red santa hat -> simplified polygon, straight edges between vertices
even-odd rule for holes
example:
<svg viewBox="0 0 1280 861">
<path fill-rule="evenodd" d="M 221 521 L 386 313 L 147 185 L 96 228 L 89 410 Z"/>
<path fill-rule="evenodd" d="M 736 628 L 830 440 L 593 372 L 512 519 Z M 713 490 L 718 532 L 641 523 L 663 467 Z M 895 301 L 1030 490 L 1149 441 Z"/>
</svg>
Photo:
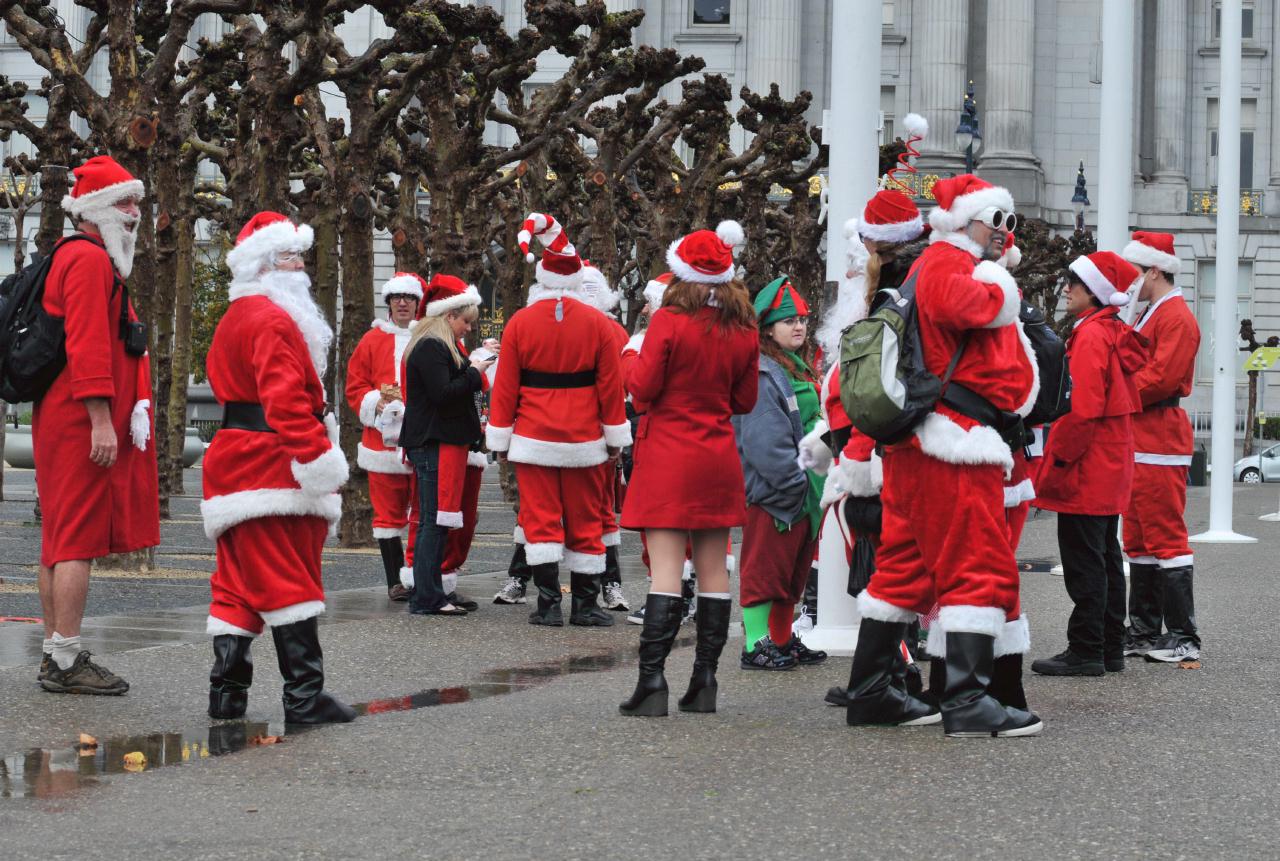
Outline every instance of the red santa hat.
<svg viewBox="0 0 1280 861">
<path fill-rule="evenodd" d="M 1134 265 L 1144 269 L 1153 267 L 1169 275 L 1177 275 L 1180 271 L 1180 260 L 1174 249 L 1174 238 L 1172 234 L 1146 231 L 1135 231 L 1130 242 L 1126 245 L 1121 254 L 1123 258 Z"/>
<path fill-rule="evenodd" d="M 542 213 L 531 213 L 526 218 L 518 235 L 518 242 L 527 262 L 534 262 L 535 256 L 528 248 L 533 237 L 537 236 L 545 249 L 536 267 L 536 276 L 538 283 L 545 287 L 556 289 L 575 290 L 582 285 L 582 261 L 561 226 L 553 216 Z"/>
<path fill-rule="evenodd" d="M 1120 256 L 1111 251 L 1100 251 L 1089 255 L 1076 258 L 1069 266 L 1070 270 L 1077 275 L 1094 296 L 1105 305 L 1120 307 L 1127 305 L 1131 299 L 1129 291 L 1137 282 L 1141 274 L 1139 270 Z"/>
<path fill-rule="evenodd" d="M 911 198 L 899 190 L 884 189 L 877 192 L 867 203 L 857 227 L 858 236 L 878 242 L 895 243 L 909 242 L 920 236 L 924 229 L 921 213 Z"/>
<path fill-rule="evenodd" d="M 311 247 L 313 240 L 313 231 L 309 225 L 296 225 L 284 215 L 271 211 L 264 211 L 257 214 L 245 224 L 237 237 L 235 247 L 226 255 L 226 262 L 235 280 L 243 281 L 255 279 L 263 269 L 273 267 L 275 255 L 288 252 L 303 253 Z"/>
<path fill-rule="evenodd" d="M 933 193 L 938 206 L 929 213 L 929 223 L 934 229 L 943 233 L 955 233 L 963 231 L 969 223 L 984 210 L 990 207 L 996 207 L 1008 213 L 1014 211 L 1014 202 L 1010 193 L 1007 189 L 993 185 L 971 174 L 963 174 L 938 181 L 933 187 Z"/>
<path fill-rule="evenodd" d="M 427 285 L 426 281 L 416 273 L 396 272 L 383 286 L 381 290 L 381 297 L 386 303 L 392 295 L 409 295 L 421 300 L 424 296 Z"/>
<path fill-rule="evenodd" d="M 731 282 L 736 276 L 733 258 L 733 248 L 745 243 L 745 234 L 740 224 L 734 221 L 722 221 L 714 232 L 706 229 L 696 231 L 672 243 L 667 250 L 667 262 L 675 277 L 687 282 L 714 284 Z"/>
<path fill-rule="evenodd" d="M 70 194 L 62 198 L 61 206 L 73 219 L 93 221 L 92 214 L 95 210 L 109 208 L 125 200 L 134 199 L 141 201 L 145 194 L 144 184 L 133 176 L 122 166 L 108 155 L 93 157 L 72 171 L 76 179 Z"/>
<path fill-rule="evenodd" d="M 449 312 L 470 306 L 478 306 L 482 304 L 482 298 L 474 285 L 469 285 L 456 276 L 436 272 L 427 285 L 425 314 L 431 316 L 439 316 Z"/>
<path fill-rule="evenodd" d="M 1009 232 L 1006 242 L 1004 252 L 997 262 L 1007 270 L 1011 270 L 1019 266 L 1022 260 L 1022 254 L 1016 243 L 1015 235 Z"/>
<path fill-rule="evenodd" d="M 649 305 L 651 313 L 661 307 L 666 291 L 674 277 L 674 272 L 664 272 L 647 282 L 643 292 L 646 301 Z"/>
<path fill-rule="evenodd" d="M 613 311 L 620 303 L 620 294 L 611 288 L 606 278 L 602 272 L 588 261 L 584 261 L 582 273 L 583 279 L 582 287 L 583 297 L 588 304 L 607 314 Z"/>
</svg>

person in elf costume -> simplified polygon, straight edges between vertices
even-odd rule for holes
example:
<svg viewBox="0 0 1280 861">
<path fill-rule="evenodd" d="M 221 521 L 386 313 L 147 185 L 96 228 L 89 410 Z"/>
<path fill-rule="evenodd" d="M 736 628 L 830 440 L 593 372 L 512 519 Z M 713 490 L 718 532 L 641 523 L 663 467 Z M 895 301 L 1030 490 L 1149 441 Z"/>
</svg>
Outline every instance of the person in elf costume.
<svg viewBox="0 0 1280 861">
<path fill-rule="evenodd" d="M 822 513 L 823 478 L 798 464 L 800 440 L 817 426 L 821 413 L 817 377 L 801 356 L 808 334 L 808 305 L 784 275 L 769 283 L 753 300 L 759 327 L 760 351 L 757 401 L 751 413 L 734 417 L 738 451 L 744 467 L 747 509 L 742 541 L 740 597 L 746 639 L 740 663 L 745 670 L 785 670 L 826 660 L 826 653 L 808 649 L 792 631 L 795 606 L 802 598 L 815 550 Z"/>
</svg>

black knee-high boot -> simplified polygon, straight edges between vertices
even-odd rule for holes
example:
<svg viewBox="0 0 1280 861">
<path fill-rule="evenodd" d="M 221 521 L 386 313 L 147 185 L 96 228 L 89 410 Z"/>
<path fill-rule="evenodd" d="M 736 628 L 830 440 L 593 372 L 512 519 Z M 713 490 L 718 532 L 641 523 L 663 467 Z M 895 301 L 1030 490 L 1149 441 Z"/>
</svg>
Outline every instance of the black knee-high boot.
<svg viewBox="0 0 1280 861">
<path fill-rule="evenodd" d="M 946 633 L 946 688 L 942 699 L 943 721 L 946 735 L 956 737 L 1007 737 L 1039 734 L 1043 724 L 1036 715 L 1024 710 L 1003 705 L 989 693 L 994 667 L 994 635 L 951 631 Z"/>
<path fill-rule="evenodd" d="M 905 663 L 900 653 L 900 645 L 906 630 L 906 623 L 880 621 L 863 617 L 859 625 L 859 634 L 850 676 L 846 721 L 849 726 L 868 725 L 913 726 L 937 723 L 940 719 L 936 709 L 907 693 L 905 682 Z"/>
<path fill-rule="evenodd" d="M 677 635 L 683 615 L 683 600 L 678 596 L 650 593 L 646 598 L 644 621 L 639 643 L 639 678 L 635 689 L 629 699 L 620 704 L 619 711 L 627 716 L 666 716 L 668 712 L 668 686 L 664 675 L 665 661 Z"/>
<path fill-rule="evenodd" d="M 252 682 L 253 670 L 250 648 L 253 637 L 224 634 L 213 637 L 214 662 L 210 675 L 209 716 L 216 719 L 227 719 L 243 717 L 247 708 L 248 692 Z"/>
<path fill-rule="evenodd" d="M 400 537 L 378 539 L 378 544 L 383 565 L 388 589 L 400 584 L 400 572 L 404 565 L 404 556 L 403 543 Z"/>
<path fill-rule="evenodd" d="M 1157 564 L 1130 562 L 1129 595 L 1128 608 L 1129 622 L 1125 647 L 1126 655 L 1141 655 L 1157 646 L 1161 638 L 1164 618 L 1164 584 Z"/>
<path fill-rule="evenodd" d="M 697 600 L 696 626 L 697 634 L 694 665 L 688 690 L 677 705 L 681 711 L 706 713 L 715 712 L 718 689 L 716 674 L 719 659 L 727 640 L 730 615 L 732 603 L 730 599 L 699 596 Z"/>
<path fill-rule="evenodd" d="M 571 572 L 571 609 L 570 624 L 576 626 L 605 627 L 614 625 L 614 618 L 598 606 L 598 598 L 601 593 L 601 575 Z"/>
<path fill-rule="evenodd" d="M 318 621 L 313 617 L 292 624 L 272 627 L 272 633 L 276 648 L 280 672 L 284 680 L 283 701 L 286 723 L 313 724 L 348 722 L 357 717 L 354 710 L 324 691 L 323 658 L 318 636 Z"/>
<path fill-rule="evenodd" d="M 531 575 L 538 590 L 537 609 L 529 615 L 530 624 L 561 627 L 564 623 L 561 607 L 561 595 L 558 574 L 558 563 L 553 562 L 531 566 Z"/>
</svg>

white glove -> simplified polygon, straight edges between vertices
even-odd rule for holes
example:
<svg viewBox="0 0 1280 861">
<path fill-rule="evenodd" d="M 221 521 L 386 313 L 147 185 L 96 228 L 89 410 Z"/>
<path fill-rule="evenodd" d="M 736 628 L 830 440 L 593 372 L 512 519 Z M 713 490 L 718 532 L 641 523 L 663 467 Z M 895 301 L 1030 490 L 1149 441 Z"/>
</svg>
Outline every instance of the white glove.
<svg viewBox="0 0 1280 861">
<path fill-rule="evenodd" d="M 375 420 L 375 427 L 382 435 L 384 445 L 388 447 L 394 447 L 398 444 L 404 418 L 405 406 L 402 400 L 394 400 L 385 406 Z"/>
<path fill-rule="evenodd" d="M 819 475 L 826 475 L 832 463 L 833 455 L 830 449 L 821 438 L 828 430 L 826 422 L 819 421 L 811 432 L 805 435 L 800 442 L 797 462 L 802 469 L 810 470 Z"/>
<path fill-rule="evenodd" d="M 130 434 L 135 447 L 140 451 L 144 451 L 151 434 L 151 427 L 149 411 L 151 405 L 150 400 L 140 400 L 133 407 L 130 418 Z"/>
</svg>

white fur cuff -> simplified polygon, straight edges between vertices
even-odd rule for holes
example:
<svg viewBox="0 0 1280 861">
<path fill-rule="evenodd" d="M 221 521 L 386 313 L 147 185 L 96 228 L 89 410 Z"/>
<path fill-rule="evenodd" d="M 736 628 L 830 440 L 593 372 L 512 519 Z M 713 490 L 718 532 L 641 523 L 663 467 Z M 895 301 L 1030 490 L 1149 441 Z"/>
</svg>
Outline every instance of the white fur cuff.
<svg viewBox="0 0 1280 861">
<path fill-rule="evenodd" d="M 359 419 L 363 426 L 368 427 L 374 427 L 378 414 L 376 409 L 377 405 L 381 398 L 381 393 L 377 390 L 370 390 L 362 398 L 358 412 Z"/>
<path fill-rule="evenodd" d="M 973 633 L 997 637 L 1005 624 L 1006 612 L 999 607 L 983 607 L 968 605 L 941 606 L 936 627 L 947 633 L 958 632 Z"/>
<path fill-rule="evenodd" d="M 1003 303 L 995 318 L 984 326 L 984 328 L 1000 328 L 1017 320 L 1020 303 L 1020 299 L 1016 281 L 1004 268 L 994 261 L 982 260 L 974 269 L 973 278 L 978 281 L 999 286 L 1003 296 Z"/>
<path fill-rule="evenodd" d="M 1012 622 L 1006 622 L 997 635 L 994 646 L 994 657 L 1000 657 L 1006 655 L 1028 653 L 1030 648 L 1030 638 L 1027 618 L 1024 614 Z"/>
<path fill-rule="evenodd" d="M 589 554 L 567 550 L 564 553 L 564 563 L 572 573 L 595 575 L 604 573 L 606 560 L 604 554 Z"/>
<path fill-rule="evenodd" d="M 621 545 L 621 533 L 618 529 L 613 531 L 605 533 L 602 537 L 602 542 L 605 547 L 616 547 Z"/>
<path fill-rule="evenodd" d="M 473 451 L 468 453 L 467 460 L 467 467 L 474 468 L 485 469 L 488 465 L 488 457 L 482 452 Z"/>
<path fill-rule="evenodd" d="M 349 466 L 341 449 L 334 446 L 314 460 L 304 464 L 294 459 L 290 464 L 292 473 L 302 490 L 312 495 L 319 496 L 335 492 L 346 483 L 349 477 Z"/>
<path fill-rule="evenodd" d="M 323 614 L 326 608 L 323 601 L 308 601 L 269 611 L 264 611 L 260 613 L 265 623 L 272 627 L 284 626 L 315 617 Z"/>
<path fill-rule="evenodd" d="M 461 512 L 454 512 L 438 511 L 436 517 L 436 525 L 450 529 L 455 529 L 462 528 L 463 524 L 463 516 Z"/>
<path fill-rule="evenodd" d="M 623 448 L 632 444 L 631 427 L 629 421 L 618 425 L 603 425 L 604 437 L 606 446 L 616 448 Z"/>
<path fill-rule="evenodd" d="M 856 597 L 859 614 L 864 618 L 884 622 L 897 623 L 904 622 L 909 623 L 915 621 L 918 616 L 916 612 L 899 607 L 872 596 L 865 589 Z"/>
<path fill-rule="evenodd" d="M 564 544 L 557 542 L 546 542 L 542 543 L 525 543 L 526 562 L 530 565 L 536 565 L 554 563 L 559 563 L 565 557 Z"/>
<path fill-rule="evenodd" d="M 633 351 L 638 354 L 641 351 L 644 339 L 644 333 L 640 332 L 633 335 L 629 338 L 622 351 L 625 355 L 628 351 Z"/>
<path fill-rule="evenodd" d="M 516 544 L 526 544 L 527 542 L 525 532 L 521 526 L 515 525 L 513 532 L 513 542 Z"/>
<path fill-rule="evenodd" d="M 228 635 L 252 637 L 258 637 L 256 633 L 239 627 L 214 616 L 207 616 L 206 633 L 212 636 Z"/>
<path fill-rule="evenodd" d="M 485 434 L 486 447 L 490 450 L 496 452 L 504 452 L 509 449 L 513 432 L 513 427 L 496 427 L 493 425 L 487 425 Z"/>
</svg>

